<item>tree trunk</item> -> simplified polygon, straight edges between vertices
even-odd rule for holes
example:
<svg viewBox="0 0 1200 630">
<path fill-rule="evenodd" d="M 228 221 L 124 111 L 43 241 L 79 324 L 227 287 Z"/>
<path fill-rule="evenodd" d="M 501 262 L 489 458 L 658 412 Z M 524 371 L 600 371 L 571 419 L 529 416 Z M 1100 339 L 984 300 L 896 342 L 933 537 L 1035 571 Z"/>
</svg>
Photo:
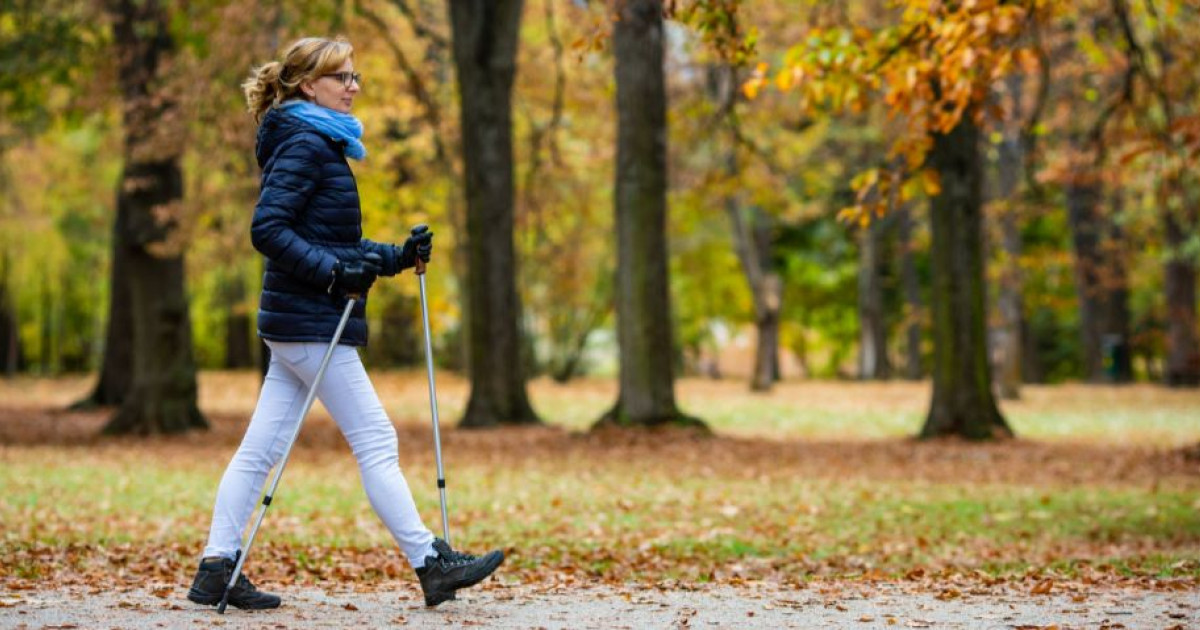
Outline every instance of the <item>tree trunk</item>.
<svg viewBox="0 0 1200 630">
<path fill-rule="evenodd" d="M 757 205 L 746 207 L 739 193 L 728 193 L 723 202 L 730 221 L 734 247 L 753 298 L 757 336 L 754 370 L 750 385 L 752 391 L 767 391 L 780 379 L 779 364 L 780 315 L 782 308 L 782 278 L 772 265 L 774 230 L 771 217 Z M 709 66 L 709 94 L 718 110 L 724 110 L 731 119 L 737 103 L 740 83 L 737 68 L 727 63 Z M 731 181 L 738 181 L 741 175 L 736 149 L 737 139 L 731 131 L 725 161 L 725 175 Z"/>
<path fill-rule="evenodd" d="M 1095 171 L 1074 172 L 1066 191 L 1068 211 L 1076 257 L 1075 276 L 1079 306 L 1085 375 L 1089 382 L 1129 382 L 1132 378 L 1132 364 L 1128 347 L 1130 319 L 1129 315 L 1127 277 L 1124 261 L 1120 253 L 1121 235 L 1111 215 L 1100 208 L 1103 188 Z"/>
<path fill-rule="evenodd" d="M 774 383 L 780 380 L 778 352 L 780 333 L 780 314 L 782 307 L 782 278 L 772 267 L 772 239 L 770 219 L 762 209 L 757 206 L 744 210 L 739 207 L 737 200 L 731 198 L 727 203 L 727 211 L 733 225 L 737 252 L 752 293 L 755 312 L 755 323 L 757 335 L 754 368 L 751 384 L 752 391 L 769 391 Z M 749 213 L 748 222 L 744 216 Z"/>
<path fill-rule="evenodd" d="M 879 219 L 859 231 L 858 308 L 860 331 L 859 358 L 859 378 L 863 380 L 884 380 L 890 377 L 890 365 L 887 353 L 887 334 L 884 307 L 882 258 L 881 254 L 883 225 Z"/>
<path fill-rule="evenodd" d="M 467 209 L 467 238 L 469 243 L 468 298 L 470 398 L 460 426 L 471 427 L 541 423 L 528 401 L 522 357 L 519 298 L 516 289 L 516 264 L 513 238 L 514 202 L 511 93 L 516 69 L 516 56 L 522 5 L 522 0 L 454 0 L 449 4 L 453 33 L 453 50 L 460 94 Z"/>
<path fill-rule="evenodd" d="M 1200 340 L 1197 336 L 1197 266 L 1181 252 L 1189 237 L 1189 232 L 1184 225 L 1195 225 L 1194 212 L 1187 224 L 1168 209 L 1164 217 L 1164 231 L 1170 256 L 1165 269 L 1165 287 L 1167 310 L 1166 358 L 1164 369 L 1164 378 L 1167 385 L 1175 387 L 1200 387 Z"/>
<path fill-rule="evenodd" d="M 240 369 L 255 366 L 255 360 L 252 343 L 251 318 L 245 298 L 244 284 L 241 278 L 235 276 L 225 290 L 225 298 L 227 315 L 225 325 L 225 345 L 224 368 L 229 369 Z"/>
<path fill-rule="evenodd" d="M 702 424 L 697 420 L 685 417 L 676 407 L 673 377 L 673 339 L 670 315 L 666 231 L 667 139 L 664 67 L 664 32 L 661 0 L 627 0 L 619 5 L 612 36 L 616 63 L 616 105 L 618 117 L 618 140 L 615 182 L 615 221 L 617 248 L 615 297 L 619 349 L 619 393 L 617 403 L 599 422 L 628 426 L 645 426 L 667 424 Z"/>
<path fill-rule="evenodd" d="M 753 297 L 757 337 L 754 370 L 750 385 L 752 391 L 769 391 L 774 383 L 780 380 L 778 354 L 780 322 L 780 314 L 782 306 L 782 278 L 772 267 L 772 232 L 770 219 L 760 207 L 742 208 L 734 195 L 726 198 L 726 211 L 730 219 L 735 247 Z"/>
<path fill-rule="evenodd" d="M 930 411 L 920 434 L 922 438 L 941 436 L 959 436 L 976 441 L 1013 435 L 999 411 L 993 396 L 987 345 L 982 229 L 982 168 L 979 147 L 979 129 L 968 113 L 950 133 L 934 135 L 929 161 L 940 177 L 942 192 L 931 201 L 933 291 L 932 298 L 934 338 L 933 394 Z"/>
<path fill-rule="evenodd" d="M 914 223 L 911 208 L 901 207 L 896 212 L 898 246 L 901 253 L 901 275 L 905 304 L 905 332 L 906 336 L 905 353 L 905 378 L 918 381 L 923 375 L 921 345 L 921 322 L 922 306 L 920 290 L 920 280 L 918 275 L 912 235 Z"/>
<path fill-rule="evenodd" d="M 1023 77 L 1018 73 L 1007 79 L 1010 117 L 1004 126 L 1003 137 L 999 145 L 996 175 L 995 198 L 1001 201 L 1001 211 L 998 217 L 1002 258 L 1000 276 L 996 294 L 999 320 L 995 329 L 994 364 L 996 382 L 999 395 L 1004 399 L 1014 400 L 1020 397 L 1022 357 L 1022 322 L 1023 316 L 1022 277 L 1020 263 L 1022 248 L 1020 222 L 1021 183 L 1025 154 L 1020 124 Z"/>
<path fill-rule="evenodd" d="M 22 368 L 22 353 L 21 349 L 18 324 L 15 310 L 7 289 L 6 278 L 0 275 L 0 369 L 5 377 L 11 378 Z"/>
<path fill-rule="evenodd" d="M 154 1 L 119 0 L 110 3 L 118 52 L 120 82 L 124 99 L 124 166 L 117 200 L 120 233 L 118 240 L 126 252 L 124 278 L 128 283 L 133 331 L 133 379 L 128 395 L 103 431 L 108 434 L 180 433 L 193 428 L 208 428 L 197 407 L 197 391 L 178 220 L 184 184 L 180 167 L 179 109 L 168 88 L 155 85 L 173 47 L 166 12 Z"/>
</svg>

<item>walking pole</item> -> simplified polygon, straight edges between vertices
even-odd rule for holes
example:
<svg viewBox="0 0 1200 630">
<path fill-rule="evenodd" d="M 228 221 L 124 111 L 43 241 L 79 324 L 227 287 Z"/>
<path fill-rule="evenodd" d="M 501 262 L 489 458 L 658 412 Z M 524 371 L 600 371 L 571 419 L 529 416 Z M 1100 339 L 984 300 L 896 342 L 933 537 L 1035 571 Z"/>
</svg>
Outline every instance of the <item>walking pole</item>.
<svg viewBox="0 0 1200 630">
<path fill-rule="evenodd" d="M 415 272 L 419 279 L 425 343 L 425 353 L 429 385 L 429 396 L 431 405 L 437 476 L 437 483 L 440 495 L 440 502 L 443 531 L 443 539 L 450 545 L 447 511 L 446 489 L 440 440 L 438 408 L 437 404 L 434 379 L 434 369 L 429 318 L 426 294 L 425 262 L 418 257 L 415 266 Z"/>
<path fill-rule="evenodd" d="M 246 558 L 264 518 L 266 512 L 271 503 L 292 449 L 299 435 L 303 422 L 315 399 L 318 387 L 322 380 L 333 353 L 340 340 L 353 308 L 359 296 L 351 293 L 329 346 L 324 356 L 302 407 L 299 417 L 282 458 L 276 467 L 274 474 L 268 489 L 262 500 L 261 507 L 256 520 L 243 550 L 238 550 L 236 557 L 236 564 L 230 580 L 225 589 L 217 609 L 219 614 L 224 614 L 230 593 L 239 578 Z"/>
</svg>

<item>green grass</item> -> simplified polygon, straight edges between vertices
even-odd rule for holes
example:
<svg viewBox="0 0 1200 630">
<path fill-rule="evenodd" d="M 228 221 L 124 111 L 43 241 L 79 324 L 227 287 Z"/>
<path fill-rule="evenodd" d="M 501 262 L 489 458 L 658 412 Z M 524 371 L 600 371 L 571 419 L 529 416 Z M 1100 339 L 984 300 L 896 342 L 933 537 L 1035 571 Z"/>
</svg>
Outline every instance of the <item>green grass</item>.
<svg viewBox="0 0 1200 630">
<path fill-rule="evenodd" d="M 483 465 L 456 467 L 450 494 L 453 531 L 460 540 L 513 547 L 512 566 L 529 572 L 575 567 L 590 575 L 642 579 L 687 579 L 703 581 L 746 562 L 748 573 L 857 575 L 872 570 L 900 576 L 916 567 L 961 567 L 1002 574 L 1019 574 L 1037 566 L 1069 575 L 1080 566 L 1112 565 L 1112 572 L 1200 577 L 1200 497 L 1194 483 L 1156 489 L 1103 484 L 1078 487 L 855 479 L 740 478 L 726 475 L 675 477 L 671 468 L 632 462 L 626 467 L 593 468 L 576 475 L 559 463 L 543 461 L 501 472 Z M 163 459 L 136 454 L 39 448 L 2 450 L 0 520 L 7 524 L 0 543 L 9 550 L 37 546 L 138 544 L 195 548 L 203 541 L 221 465 L 195 457 Z M 289 468 L 263 531 L 263 545 L 288 548 L 301 574 L 333 566 L 333 557 L 319 550 L 389 548 L 393 545 L 370 511 L 350 456 L 309 458 L 302 450 Z M 418 481 L 433 472 L 423 465 L 408 472 L 420 509 L 437 531 L 437 495 Z M 7 574 L 30 579 L 40 576 L 38 565 L 20 562 L 6 569 Z"/>
<path fill-rule="evenodd" d="M 1023 442 L 1007 445 L 908 444 L 922 420 L 927 392 L 922 384 L 786 383 L 769 396 L 749 394 L 742 383 L 688 380 L 679 387 L 681 407 L 701 416 L 723 436 L 770 438 L 766 442 L 719 440 L 650 442 L 631 446 L 585 442 L 557 432 L 547 440 L 526 442 L 520 433 L 450 443 L 446 451 L 452 533 L 473 548 L 507 546 L 513 573 L 531 581 L 566 572 L 616 579 L 709 581 L 733 576 L 902 575 L 915 569 L 979 571 L 993 575 L 1021 575 L 1029 571 L 1200 578 L 1200 468 L 1172 463 L 1169 449 L 1200 441 L 1200 394 L 1151 388 L 1027 387 L 1023 400 L 1004 404 L 1006 415 Z M 201 439 L 107 441 L 87 446 L 0 446 L 0 575 L 40 580 L 76 560 L 48 560 L 31 552 L 84 546 L 96 558 L 112 545 L 151 549 L 189 565 L 205 539 L 216 488 L 240 428 L 223 426 L 224 442 Z M 286 557 L 300 575 L 320 575 L 364 550 L 391 551 L 395 546 L 370 509 L 350 450 L 335 439 L 297 450 L 290 463 L 260 538 L 265 557 Z M 555 426 L 584 430 L 611 401 L 611 383 L 586 382 L 566 387 L 539 380 L 531 390 L 539 410 Z M 409 444 L 400 460 L 421 512 L 434 532 L 440 531 L 432 454 Z M 397 420 L 425 424 L 412 409 L 426 410 L 422 387 L 401 387 L 405 374 L 384 374 L 376 383 Z M 450 379 L 442 417 L 451 419 L 462 398 L 461 384 Z M 244 416 L 226 411 L 219 422 L 244 423 Z M 382 575 L 374 564 L 363 575 Z"/>
</svg>

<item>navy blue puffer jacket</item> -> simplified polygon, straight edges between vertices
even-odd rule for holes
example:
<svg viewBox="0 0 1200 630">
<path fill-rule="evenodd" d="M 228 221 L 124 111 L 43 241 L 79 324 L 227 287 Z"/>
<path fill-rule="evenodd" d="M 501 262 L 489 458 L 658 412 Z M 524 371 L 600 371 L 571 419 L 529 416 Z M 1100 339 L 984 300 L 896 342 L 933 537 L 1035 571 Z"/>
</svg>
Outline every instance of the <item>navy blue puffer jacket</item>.
<svg viewBox="0 0 1200 630">
<path fill-rule="evenodd" d="M 329 294 L 335 262 L 357 260 L 367 251 L 377 252 L 383 259 L 382 275 L 394 275 L 399 271 L 396 247 L 362 239 L 360 202 L 355 178 L 344 156 L 342 144 L 326 136 L 302 120 L 274 107 L 265 115 L 258 129 L 256 157 L 262 170 L 261 190 L 252 221 L 251 232 L 253 246 L 267 258 L 257 322 L 259 335 L 265 339 L 288 342 L 330 342 L 346 303 L 345 297 Z M 368 334 L 365 317 L 366 295 L 354 308 L 340 341 L 341 345 L 366 346 Z"/>
</svg>

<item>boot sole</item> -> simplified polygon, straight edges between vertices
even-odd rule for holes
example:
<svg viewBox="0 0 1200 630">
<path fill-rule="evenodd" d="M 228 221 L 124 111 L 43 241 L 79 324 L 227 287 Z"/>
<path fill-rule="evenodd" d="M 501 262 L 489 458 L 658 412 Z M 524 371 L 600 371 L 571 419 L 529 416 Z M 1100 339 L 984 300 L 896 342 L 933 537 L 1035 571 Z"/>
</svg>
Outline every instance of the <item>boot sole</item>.
<svg viewBox="0 0 1200 630">
<path fill-rule="evenodd" d="M 477 584 L 493 574 L 498 567 L 502 564 L 505 558 L 504 555 L 500 555 L 498 559 L 484 572 L 478 577 L 474 579 L 460 583 L 454 589 L 447 591 L 439 591 L 425 596 L 425 603 L 427 607 L 432 607 L 448 601 L 456 599 L 455 594 L 456 591 L 464 588 L 468 588 Z"/>
<path fill-rule="evenodd" d="M 221 599 L 221 595 L 215 595 L 208 593 L 193 590 L 189 590 L 187 599 L 195 603 L 210 606 L 215 606 L 219 604 Z M 244 610 L 265 610 L 280 607 L 281 601 L 263 604 L 251 604 L 241 603 L 231 600 L 228 603 L 236 608 Z"/>
</svg>

